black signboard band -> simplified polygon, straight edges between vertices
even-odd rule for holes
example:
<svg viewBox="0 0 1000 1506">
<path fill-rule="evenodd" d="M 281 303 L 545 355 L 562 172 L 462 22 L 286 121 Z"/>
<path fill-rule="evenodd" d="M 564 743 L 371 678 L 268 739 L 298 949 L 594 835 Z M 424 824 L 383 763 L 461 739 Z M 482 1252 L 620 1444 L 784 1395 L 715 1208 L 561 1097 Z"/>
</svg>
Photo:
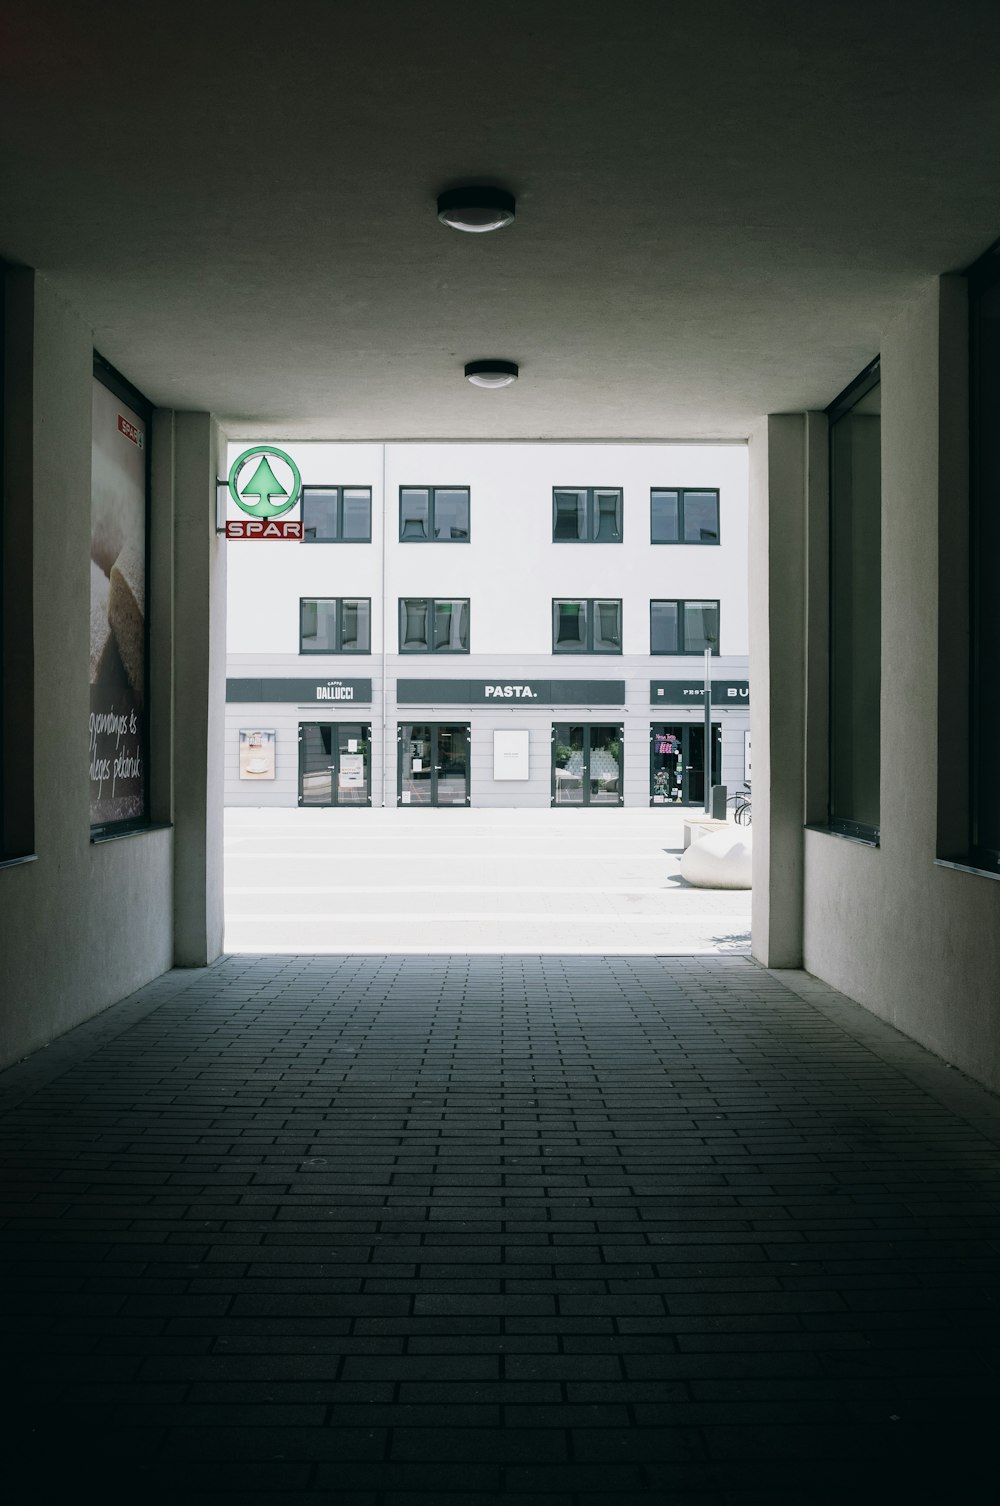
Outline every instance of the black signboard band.
<svg viewBox="0 0 1000 1506">
<path fill-rule="evenodd" d="M 704 707 L 704 682 L 696 680 L 655 680 L 650 682 L 650 705 L 691 706 Z M 749 682 L 745 680 L 712 680 L 712 705 L 719 707 L 736 707 L 748 705 L 750 697 Z"/>
<path fill-rule="evenodd" d="M 226 696 L 227 702 L 249 703 L 268 702 L 286 702 L 321 706 L 341 704 L 370 704 L 372 697 L 372 680 L 359 678 L 329 679 L 228 678 Z"/>
<path fill-rule="evenodd" d="M 620 680 L 527 680 L 515 679 L 401 679 L 397 682 L 396 705 L 443 705 L 524 707 L 563 705 L 593 706 L 598 705 L 621 706 L 625 704 L 625 682 Z"/>
</svg>

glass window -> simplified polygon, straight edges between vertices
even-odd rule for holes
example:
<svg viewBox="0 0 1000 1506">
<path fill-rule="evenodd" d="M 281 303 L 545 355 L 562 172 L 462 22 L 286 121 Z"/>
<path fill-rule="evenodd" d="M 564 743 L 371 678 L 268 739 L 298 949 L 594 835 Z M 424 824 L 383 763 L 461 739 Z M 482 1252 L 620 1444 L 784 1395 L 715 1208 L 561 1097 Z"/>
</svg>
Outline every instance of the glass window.
<svg viewBox="0 0 1000 1506">
<path fill-rule="evenodd" d="M 587 601 L 555 601 L 554 606 L 554 651 L 587 652 Z"/>
<path fill-rule="evenodd" d="M 718 489 L 674 489 L 652 489 L 651 494 L 651 542 L 655 544 L 716 544 L 720 542 Z"/>
<path fill-rule="evenodd" d="M 344 488 L 342 495 L 342 519 L 341 538 L 346 541 L 369 541 L 371 537 L 371 490 L 367 488 Z"/>
<path fill-rule="evenodd" d="M 675 490 L 652 490 L 651 495 L 651 543 L 676 543 L 680 540 L 679 519 L 679 493 Z"/>
<path fill-rule="evenodd" d="M 426 540 L 429 536 L 429 493 L 427 489 L 402 489 L 400 496 L 400 539 L 404 541 Z"/>
<path fill-rule="evenodd" d="M 552 805 L 583 805 L 585 797 L 585 731 L 583 727 L 564 724 L 554 724 L 552 738 L 553 777 Z"/>
<path fill-rule="evenodd" d="M 622 729 L 618 726 L 590 726 L 588 730 L 588 775 L 587 803 L 591 805 L 622 805 Z"/>
<path fill-rule="evenodd" d="M 594 638 L 593 647 L 595 652 L 621 652 L 621 602 L 617 600 L 599 600 L 594 602 Z"/>
<path fill-rule="evenodd" d="M 559 488 L 553 490 L 553 542 L 581 541 L 618 543 L 622 541 L 622 525 L 623 505 L 621 488 Z"/>
<path fill-rule="evenodd" d="M 436 600 L 434 606 L 434 651 L 448 651 L 463 652 L 468 650 L 468 629 L 469 607 L 468 601 L 458 599 L 454 600 Z"/>
<path fill-rule="evenodd" d="M 371 727 L 366 724 L 299 723 L 299 806 L 350 806 L 370 804 L 370 773 Z"/>
<path fill-rule="evenodd" d="M 828 409 L 830 421 L 830 597 L 829 652 L 830 705 L 829 822 L 832 829 L 848 834 L 877 840 L 880 816 L 879 783 L 880 776 L 881 552 L 880 390 L 877 363 Z"/>
<path fill-rule="evenodd" d="M 586 538 L 587 494 L 585 490 L 564 490 L 554 492 L 554 524 L 553 537 L 554 541 L 578 541 Z"/>
<path fill-rule="evenodd" d="M 679 615 L 679 602 L 665 600 L 651 602 L 651 654 L 675 654 L 680 652 L 678 627 Z"/>
<path fill-rule="evenodd" d="M 650 654 L 699 654 L 709 647 L 714 654 L 720 653 L 719 601 L 651 600 L 650 605 Z"/>
<path fill-rule="evenodd" d="M 468 653 L 470 642 L 470 603 L 468 599 L 410 599 L 399 601 L 400 627 L 400 652 Z"/>
<path fill-rule="evenodd" d="M 400 540 L 407 542 L 431 541 L 442 542 L 468 542 L 470 537 L 470 491 L 468 487 L 401 487 L 400 492 Z"/>
<path fill-rule="evenodd" d="M 300 604 L 300 653 L 320 652 L 331 653 L 336 652 L 336 613 L 337 603 L 335 599 L 301 599 Z"/>
<path fill-rule="evenodd" d="M 650 801 L 651 805 L 704 805 L 704 727 L 702 723 L 685 722 L 674 724 L 652 724 L 650 731 L 651 768 Z M 713 722 L 711 742 L 711 786 L 721 783 L 722 728 L 720 724 Z"/>
<path fill-rule="evenodd" d="M 468 724 L 400 724 L 397 733 L 398 757 L 397 804 L 427 807 L 469 804 L 469 771 L 470 729 Z"/>
<path fill-rule="evenodd" d="M 425 599 L 404 599 L 400 605 L 400 652 L 412 651 L 429 652 L 428 617 L 429 602 Z"/>
<path fill-rule="evenodd" d="M 594 500 L 594 540 L 600 542 L 620 542 L 622 538 L 622 495 L 621 490 L 595 491 Z"/>
<path fill-rule="evenodd" d="M 302 488 L 302 505 L 303 537 L 306 542 L 322 542 L 336 540 L 338 536 L 338 489 Z"/>
<path fill-rule="evenodd" d="M 469 537 L 469 489 L 453 489 L 435 488 L 433 495 L 433 526 L 435 539 L 466 541 Z"/>
<path fill-rule="evenodd" d="M 300 653 L 370 653 L 371 599 L 307 598 L 300 600 Z"/>
<path fill-rule="evenodd" d="M 340 618 L 340 650 L 346 652 L 370 652 L 370 599 L 345 599 L 341 601 Z"/>
<path fill-rule="evenodd" d="M 684 543 L 715 544 L 719 543 L 719 495 L 717 491 L 685 491 L 682 498 L 683 532 Z"/>
<path fill-rule="evenodd" d="M 553 600 L 553 653 L 622 653 L 622 600 L 564 600 Z"/>
<path fill-rule="evenodd" d="M 554 724 L 552 730 L 552 805 L 559 806 L 622 805 L 622 726 L 577 726 L 566 724 Z"/>
<path fill-rule="evenodd" d="M 371 538 L 371 488 L 329 486 L 325 487 L 302 487 L 303 539 L 308 543 L 351 541 L 369 542 Z"/>
<path fill-rule="evenodd" d="M 703 653 L 707 649 L 718 650 L 718 606 L 717 602 L 699 601 L 685 601 L 683 605 L 683 640 L 685 653 Z"/>
<path fill-rule="evenodd" d="M 1000 278 L 995 247 L 982 258 L 970 275 L 971 343 L 971 577 L 970 751 L 971 853 L 973 864 L 993 872 L 1000 871 L 1000 779 L 997 767 L 997 750 L 1000 745 L 1000 598 L 996 583 L 997 560 L 1000 556 L 1000 431 L 996 418 L 1000 408 Z M 954 603 L 952 610 L 963 611 L 964 604 Z"/>
</svg>

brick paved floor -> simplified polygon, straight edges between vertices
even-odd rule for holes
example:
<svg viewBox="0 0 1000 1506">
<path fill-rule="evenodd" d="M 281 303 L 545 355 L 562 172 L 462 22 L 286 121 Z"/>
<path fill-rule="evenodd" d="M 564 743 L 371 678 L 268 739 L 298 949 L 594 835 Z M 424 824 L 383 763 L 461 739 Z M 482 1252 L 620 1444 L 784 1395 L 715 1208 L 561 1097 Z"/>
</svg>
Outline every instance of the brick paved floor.
<svg viewBox="0 0 1000 1506">
<path fill-rule="evenodd" d="M 0 1077 L 0 1128 L 8 1174 L 3 1206 L 6 1443 L 0 1472 L 8 1502 L 168 1501 L 253 1506 L 481 1506 L 507 1496 L 518 1506 L 780 1506 L 927 1500 L 977 1506 L 999 1499 L 996 1454 L 1000 1129 L 997 1101 L 838 996 L 734 957 L 236 957 L 202 972 L 173 974 Z"/>
</svg>

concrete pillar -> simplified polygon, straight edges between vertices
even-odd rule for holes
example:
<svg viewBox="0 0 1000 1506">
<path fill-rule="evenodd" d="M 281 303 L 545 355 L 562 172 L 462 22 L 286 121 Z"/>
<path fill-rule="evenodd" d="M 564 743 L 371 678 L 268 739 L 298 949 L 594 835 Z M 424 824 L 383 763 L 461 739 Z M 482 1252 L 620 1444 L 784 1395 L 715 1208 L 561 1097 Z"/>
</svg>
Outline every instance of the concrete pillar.
<svg viewBox="0 0 1000 1506">
<path fill-rule="evenodd" d="M 177 966 L 205 966 L 221 954 L 223 943 L 223 772 L 225 693 L 225 551 L 215 531 L 216 478 L 219 474 L 219 433 L 210 415 L 205 413 L 172 414 L 174 510 L 174 654 L 173 755 L 174 885 L 174 959 Z"/>
<path fill-rule="evenodd" d="M 802 963 L 805 740 L 806 577 L 805 572 L 807 421 L 805 414 L 769 415 L 751 435 L 749 560 L 753 837 L 753 896 L 752 951 L 755 958 L 768 967 L 800 967 Z"/>
</svg>

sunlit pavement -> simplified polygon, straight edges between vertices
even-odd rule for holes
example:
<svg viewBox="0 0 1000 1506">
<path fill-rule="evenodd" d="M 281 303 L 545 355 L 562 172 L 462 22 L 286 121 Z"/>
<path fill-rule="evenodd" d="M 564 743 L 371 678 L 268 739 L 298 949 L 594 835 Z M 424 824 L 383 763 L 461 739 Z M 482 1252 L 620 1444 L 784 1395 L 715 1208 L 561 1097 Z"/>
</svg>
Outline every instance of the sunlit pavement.
<svg viewBox="0 0 1000 1506">
<path fill-rule="evenodd" d="M 316 810 L 239 808 L 226 812 L 226 950 L 231 952 L 340 953 L 524 952 L 585 954 L 736 955 L 749 953 L 751 893 L 693 889 L 679 875 L 685 813 L 655 810 Z"/>
</svg>

